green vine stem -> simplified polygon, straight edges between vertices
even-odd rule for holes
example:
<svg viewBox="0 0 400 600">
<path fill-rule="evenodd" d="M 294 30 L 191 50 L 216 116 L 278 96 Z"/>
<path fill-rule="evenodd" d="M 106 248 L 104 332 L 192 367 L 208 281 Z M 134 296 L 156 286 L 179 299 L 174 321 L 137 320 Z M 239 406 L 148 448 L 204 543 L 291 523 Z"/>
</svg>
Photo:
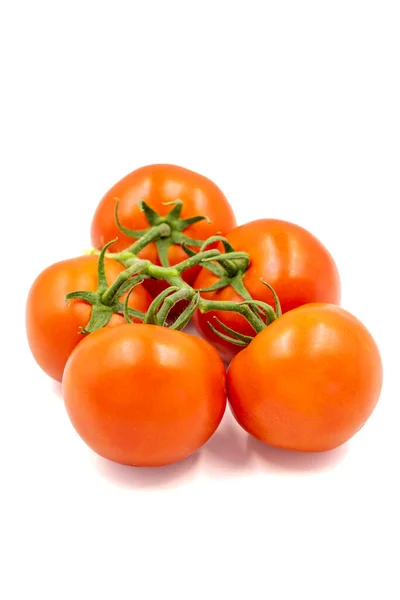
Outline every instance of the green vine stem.
<svg viewBox="0 0 400 600">
<path fill-rule="evenodd" d="M 254 300 L 250 298 L 239 303 L 235 302 L 209 300 L 201 297 L 198 291 L 185 282 L 181 276 L 184 271 L 196 265 L 203 264 L 213 260 L 219 260 L 222 255 L 218 250 L 214 249 L 197 253 L 173 267 L 160 266 L 134 256 L 129 259 L 130 266 L 118 276 L 112 284 L 105 288 L 103 277 L 98 276 L 100 283 L 95 302 L 91 302 L 93 306 L 92 318 L 85 331 L 93 331 L 97 328 L 104 326 L 107 317 L 117 310 L 125 315 L 126 319 L 130 322 L 132 316 L 138 317 L 137 313 L 132 315 L 128 306 L 128 300 L 131 289 L 137 285 L 145 278 L 152 278 L 165 281 L 170 286 L 154 299 L 146 314 L 139 317 L 143 322 L 164 326 L 172 308 L 176 303 L 185 300 L 188 304 L 180 316 L 170 326 L 175 329 L 183 329 L 197 309 L 204 313 L 212 311 L 222 311 L 235 312 L 243 316 L 248 322 L 256 334 L 260 332 L 269 324 L 277 318 L 277 314 L 271 306 L 263 302 Z M 231 334 L 230 341 L 240 345 L 248 345 L 250 337 L 241 335 L 220 323 L 225 331 Z M 99 274 L 104 273 L 104 257 L 110 242 L 102 251 L 99 258 Z M 91 301 L 83 292 L 73 292 L 67 298 L 78 297 L 84 300 Z M 242 253 L 229 252 L 234 259 L 242 260 L 248 258 Z M 228 338 L 227 334 L 217 331 L 211 323 L 211 328 L 221 337 Z M 118 299 L 127 291 L 128 295 L 123 305 Z M 279 302 L 274 293 L 277 310 L 279 306 Z"/>
<path fill-rule="evenodd" d="M 144 322 L 163 326 L 167 324 L 172 307 L 178 302 L 185 301 L 186 305 L 182 313 L 169 326 L 175 329 L 183 329 L 197 309 L 202 313 L 214 311 L 236 312 L 246 319 L 256 334 L 260 332 L 281 314 L 280 304 L 276 294 L 269 284 L 261 280 L 272 292 L 276 309 L 266 303 L 253 299 L 246 288 L 243 278 L 250 264 L 250 258 L 247 253 L 236 251 L 225 237 L 215 235 L 205 241 L 189 238 L 182 232 L 189 226 L 207 218 L 199 215 L 188 219 L 181 219 L 182 200 L 167 203 L 174 206 L 166 216 L 159 216 L 146 202 L 139 202 L 140 209 L 144 212 L 150 228 L 139 230 L 131 230 L 123 226 L 119 220 L 118 211 L 119 203 L 116 199 L 115 218 L 119 229 L 126 235 L 137 240 L 120 253 L 107 253 L 108 248 L 117 240 L 110 241 L 101 251 L 93 249 L 90 253 L 99 254 L 98 279 L 99 283 L 97 292 L 73 292 L 67 295 L 67 299 L 78 298 L 93 305 L 91 319 L 83 332 L 88 333 L 106 325 L 115 311 L 124 315 L 129 323 L 135 318 Z M 165 281 L 170 286 L 154 299 L 146 314 L 140 313 L 128 306 L 129 297 L 134 287 L 149 278 Z M 208 269 L 218 278 L 209 288 L 196 290 L 183 280 L 182 275 L 184 271 L 198 265 Z M 252 338 L 239 333 L 223 324 L 218 318 L 213 317 L 224 332 L 217 330 L 211 322 L 209 327 L 220 337 L 240 346 L 246 346 Z M 243 302 L 214 301 L 201 297 L 199 292 L 208 292 L 220 289 L 229 285 L 243 298 Z M 114 258 L 126 268 L 111 285 L 107 284 L 104 272 L 104 256 Z M 179 244 L 189 257 L 177 265 L 170 266 L 168 260 L 168 247 L 173 244 Z M 150 243 L 156 244 L 161 265 L 156 265 L 147 260 L 139 258 L 138 254 Z M 222 244 L 224 251 L 206 248 L 217 243 Z M 121 295 L 127 293 L 124 304 L 120 301 Z M 193 251 L 193 247 L 199 248 L 198 252 Z"/>
</svg>

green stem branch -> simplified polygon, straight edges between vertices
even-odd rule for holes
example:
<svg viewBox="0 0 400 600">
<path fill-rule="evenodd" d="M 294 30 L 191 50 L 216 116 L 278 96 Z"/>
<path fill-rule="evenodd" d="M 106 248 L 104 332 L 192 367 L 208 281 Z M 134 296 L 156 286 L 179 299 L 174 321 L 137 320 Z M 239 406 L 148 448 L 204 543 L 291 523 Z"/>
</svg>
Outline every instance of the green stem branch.
<svg viewBox="0 0 400 600">
<path fill-rule="evenodd" d="M 171 235 L 171 228 L 166 222 L 161 224 L 153 227 L 147 232 L 128 248 L 124 252 L 131 254 L 136 255 L 142 250 L 150 243 L 169 236 Z"/>
<path fill-rule="evenodd" d="M 150 278 L 167 282 L 170 287 L 153 300 L 152 304 L 146 315 L 142 315 L 142 322 L 164 325 L 173 306 L 181 300 L 187 300 L 188 304 L 183 313 L 171 326 L 176 329 L 182 329 L 187 323 L 196 309 L 203 313 L 214 311 L 235 312 L 243 316 L 248 322 L 256 334 L 260 332 L 280 314 L 279 301 L 271 288 L 277 308 L 276 313 L 269 304 L 253 300 L 244 286 L 242 278 L 249 263 L 249 257 L 246 253 L 234 251 L 227 241 L 223 241 L 225 248 L 225 254 L 216 249 L 202 250 L 195 254 L 189 253 L 189 258 L 174 266 L 156 265 L 148 260 L 141 259 L 136 255 L 149 243 L 154 242 L 159 243 L 172 234 L 169 223 L 154 224 L 129 248 L 122 252 L 108 255 L 121 262 L 126 268 L 111 285 L 105 288 L 106 282 L 104 278 L 100 281 L 99 296 L 87 330 L 93 330 L 107 322 L 115 310 L 122 310 L 126 317 L 129 310 L 126 299 L 124 306 L 120 300 L 121 296 L 143 280 Z M 198 265 L 208 265 L 225 269 L 222 278 L 225 285 L 231 285 L 244 299 L 243 303 L 208 300 L 200 296 L 198 290 L 193 289 L 181 276 L 184 271 Z M 250 337 L 239 334 L 235 342 L 245 346 Z M 232 335 L 237 333 L 222 324 L 222 328 Z M 210 324 L 211 328 L 221 337 L 225 335 L 218 331 Z M 103 262 L 106 248 L 102 250 L 100 258 Z M 74 294 L 68 296 L 73 299 Z M 206 241 L 203 248 L 207 247 Z"/>
</svg>

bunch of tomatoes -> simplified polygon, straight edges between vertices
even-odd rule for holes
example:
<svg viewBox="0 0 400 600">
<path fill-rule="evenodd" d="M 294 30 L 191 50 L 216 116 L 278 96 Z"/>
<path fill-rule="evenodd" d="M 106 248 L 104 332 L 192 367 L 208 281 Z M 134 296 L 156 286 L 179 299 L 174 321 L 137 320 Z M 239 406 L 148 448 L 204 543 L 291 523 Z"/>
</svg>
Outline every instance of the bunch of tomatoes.
<svg viewBox="0 0 400 600">
<path fill-rule="evenodd" d="M 362 323 L 340 307 L 340 280 L 335 262 L 325 247 L 311 233 L 293 223 L 267 218 L 237 226 L 232 209 L 222 191 L 208 178 L 174 165 L 151 165 L 133 171 L 110 189 L 99 203 L 92 222 L 92 252 L 54 264 L 43 271 L 33 283 L 27 300 L 26 319 L 27 337 L 33 356 L 41 368 L 51 377 L 62 382 L 66 410 L 76 431 L 95 452 L 110 460 L 133 466 L 160 466 L 179 461 L 199 449 L 217 431 L 226 407 L 226 397 L 238 424 L 258 440 L 275 447 L 306 452 L 328 451 L 347 441 L 363 426 L 377 404 L 382 384 L 382 363 L 376 343 Z M 182 330 L 191 320 L 202 337 L 186 334 Z"/>
</svg>

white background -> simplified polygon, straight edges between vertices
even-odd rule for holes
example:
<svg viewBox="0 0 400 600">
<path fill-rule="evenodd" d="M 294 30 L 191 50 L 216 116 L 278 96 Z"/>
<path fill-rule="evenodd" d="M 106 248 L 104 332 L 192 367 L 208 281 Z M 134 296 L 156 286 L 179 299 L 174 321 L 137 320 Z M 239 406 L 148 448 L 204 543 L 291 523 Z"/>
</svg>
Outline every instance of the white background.
<svg viewBox="0 0 400 600">
<path fill-rule="evenodd" d="M 1 189 L 2 293 L 0 442 L 1 450 L 0 543 L 3 549 L 0 597 L 4 599 L 172 599 L 265 598 L 289 600 L 399 598 L 399 402 L 399 304 L 400 14 L 399 1 L 206 1 L 56 2 L 8 0 L 0 5 L 1 96 Z M 263 216 L 289 219 L 313 231 L 332 252 L 342 273 L 343 305 L 365 322 L 378 341 L 384 360 L 385 382 L 381 400 L 371 420 L 348 445 L 325 455 L 301 456 L 279 452 L 249 441 L 230 418 L 200 453 L 178 465 L 150 471 L 121 467 L 98 458 L 81 442 L 67 419 L 58 388 L 36 367 L 25 342 L 23 313 L 26 294 L 34 277 L 49 263 L 78 254 L 89 245 L 90 218 L 105 190 L 135 167 L 154 162 L 171 162 L 196 170 L 215 180 L 232 203 L 240 223 Z"/>
</svg>

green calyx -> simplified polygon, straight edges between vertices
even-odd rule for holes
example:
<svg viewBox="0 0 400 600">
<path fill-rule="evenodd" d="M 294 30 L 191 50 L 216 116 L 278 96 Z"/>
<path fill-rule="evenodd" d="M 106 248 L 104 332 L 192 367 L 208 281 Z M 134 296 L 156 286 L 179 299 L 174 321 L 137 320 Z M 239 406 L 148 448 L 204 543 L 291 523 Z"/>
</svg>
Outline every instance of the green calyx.
<svg viewBox="0 0 400 600">
<path fill-rule="evenodd" d="M 219 256 L 208 258 L 204 260 L 202 265 L 219 278 L 210 287 L 198 289 L 199 292 L 212 292 L 230 286 L 244 299 L 251 299 L 251 296 L 245 287 L 243 281 L 243 277 L 247 270 L 250 264 L 250 258 L 248 254 L 244 252 L 236 252 L 227 239 L 221 236 L 213 236 L 204 242 L 200 249 L 200 252 L 204 251 L 206 247 L 217 242 L 221 242 L 224 247 L 224 253 L 219 253 Z"/>
<path fill-rule="evenodd" d="M 166 216 L 162 216 L 155 212 L 148 204 L 143 201 L 139 201 L 139 206 L 145 215 L 150 227 L 143 230 L 132 230 L 123 226 L 119 219 L 118 213 L 119 201 L 116 202 L 115 215 L 116 222 L 120 230 L 127 236 L 139 240 L 119 255 L 121 257 L 116 260 L 129 260 L 130 255 L 136 255 L 148 244 L 153 241 L 156 245 L 161 265 L 165 267 L 169 267 L 168 252 L 168 248 L 172 245 L 199 247 L 203 244 L 203 240 L 197 240 L 186 236 L 183 232 L 190 226 L 202 220 L 208 220 L 207 216 L 195 216 L 185 219 L 180 218 L 183 206 L 183 202 L 179 199 L 164 204 L 174 206 Z"/>
<path fill-rule="evenodd" d="M 143 321 L 145 314 L 130 307 L 125 307 L 120 300 L 120 296 L 124 293 L 123 284 L 129 280 L 129 286 L 132 292 L 134 287 L 143 281 L 143 277 L 137 277 L 135 281 L 133 276 L 140 272 L 140 266 L 139 262 L 135 265 L 135 269 L 127 270 L 120 274 L 122 277 L 116 290 L 115 282 L 109 286 L 105 273 L 104 262 L 107 249 L 117 240 L 113 240 L 105 245 L 99 255 L 97 275 L 98 275 L 98 284 L 96 292 L 84 291 L 74 291 L 65 296 L 66 301 L 77 299 L 84 301 L 92 306 L 91 317 L 86 327 L 82 329 L 80 333 L 85 334 L 91 333 L 107 325 L 114 313 L 123 315 L 128 314 L 131 319 L 135 318 Z"/>
</svg>

